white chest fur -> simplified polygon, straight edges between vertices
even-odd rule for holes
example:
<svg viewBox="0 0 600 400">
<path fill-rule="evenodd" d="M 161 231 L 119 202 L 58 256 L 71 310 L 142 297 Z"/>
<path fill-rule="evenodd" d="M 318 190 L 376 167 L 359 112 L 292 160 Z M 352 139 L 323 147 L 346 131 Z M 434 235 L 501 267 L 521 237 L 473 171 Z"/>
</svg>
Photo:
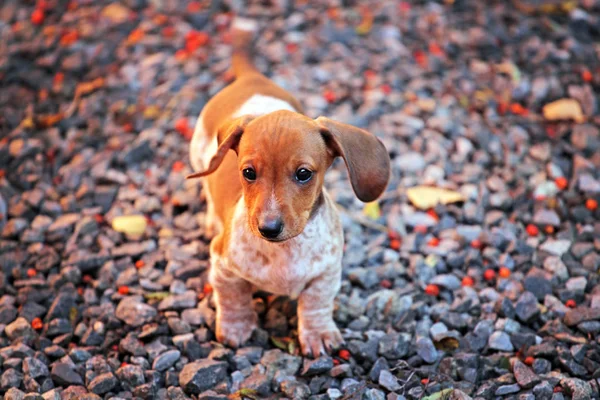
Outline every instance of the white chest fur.
<svg viewBox="0 0 600 400">
<path fill-rule="evenodd" d="M 227 253 L 227 266 L 238 276 L 250 282 L 259 289 L 276 294 L 297 298 L 302 290 L 315 278 L 322 275 L 324 271 L 341 268 L 341 261 L 343 249 L 343 234 L 337 213 L 332 202 L 325 192 L 325 201 L 317 213 L 309 222 L 301 234 L 282 243 L 271 243 L 255 236 L 248 228 L 246 210 L 242 199 L 238 204 L 233 218 L 231 222 L 233 227 Z"/>
</svg>

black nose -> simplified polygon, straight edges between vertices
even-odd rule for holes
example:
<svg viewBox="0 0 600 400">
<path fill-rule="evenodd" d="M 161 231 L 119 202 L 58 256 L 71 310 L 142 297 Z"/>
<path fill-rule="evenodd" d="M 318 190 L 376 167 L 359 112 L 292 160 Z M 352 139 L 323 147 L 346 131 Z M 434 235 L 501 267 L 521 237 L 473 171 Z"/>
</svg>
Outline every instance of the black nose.
<svg viewBox="0 0 600 400">
<path fill-rule="evenodd" d="M 283 222 L 279 219 L 269 219 L 262 221 L 259 225 L 258 229 L 262 236 L 268 239 L 273 239 L 277 237 L 281 233 L 283 229 Z"/>
</svg>

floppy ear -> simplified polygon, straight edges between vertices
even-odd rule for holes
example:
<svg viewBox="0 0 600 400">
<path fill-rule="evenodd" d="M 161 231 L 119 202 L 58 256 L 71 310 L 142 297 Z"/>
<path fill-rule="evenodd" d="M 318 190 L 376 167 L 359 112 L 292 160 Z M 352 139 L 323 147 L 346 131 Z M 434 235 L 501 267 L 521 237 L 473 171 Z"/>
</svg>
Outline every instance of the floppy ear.
<svg viewBox="0 0 600 400">
<path fill-rule="evenodd" d="M 230 149 L 236 149 L 246 125 L 254 118 L 252 116 L 246 115 L 227 122 L 220 126 L 217 133 L 218 147 L 217 151 L 210 161 L 208 166 L 205 170 L 186 176 L 186 179 L 198 178 L 203 177 L 212 173 L 217 169 Z"/>
<path fill-rule="evenodd" d="M 382 194 L 388 183 L 390 175 L 390 159 L 386 149 L 379 139 L 367 131 L 320 116 L 316 121 L 320 128 L 323 137 L 334 156 L 341 156 L 344 160 L 347 167 L 354 192 L 361 201 L 368 202 L 375 200 Z"/>
</svg>

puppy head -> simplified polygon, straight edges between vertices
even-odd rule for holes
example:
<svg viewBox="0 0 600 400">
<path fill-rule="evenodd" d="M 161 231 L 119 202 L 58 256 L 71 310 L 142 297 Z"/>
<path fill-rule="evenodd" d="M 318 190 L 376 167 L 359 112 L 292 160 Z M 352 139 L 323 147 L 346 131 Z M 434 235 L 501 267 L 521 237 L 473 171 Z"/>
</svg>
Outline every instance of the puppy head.
<svg viewBox="0 0 600 400">
<path fill-rule="evenodd" d="M 353 188 L 358 198 L 365 202 L 376 200 L 387 186 L 390 172 L 389 157 L 383 144 L 374 136 L 363 130 L 322 117 L 314 120 L 297 113 L 282 110 L 255 118 L 244 116 L 226 123 L 218 131 L 219 148 L 205 171 L 188 176 L 190 178 L 205 176 L 215 171 L 229 150 L 237 151 L 238 164 L 251 231 L 260 238 L 275 242 L 284 241 L 300 234 L 322 200 L 322 189 L 325 173 L 336 156 L 344 157 Z"/>
</svg>

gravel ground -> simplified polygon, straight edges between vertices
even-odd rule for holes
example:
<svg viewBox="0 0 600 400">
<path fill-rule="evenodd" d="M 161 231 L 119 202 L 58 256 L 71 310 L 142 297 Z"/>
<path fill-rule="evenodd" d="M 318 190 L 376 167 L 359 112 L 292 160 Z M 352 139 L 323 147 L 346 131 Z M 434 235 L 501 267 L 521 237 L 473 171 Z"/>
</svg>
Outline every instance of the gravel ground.
<svg viewBox="0 0 600 400">
<path fill-rule="evenodd" d="M 274 6 L 254 5 L 247 11 L 262 21 L 257 66 L 299 97 L 311 117 L 324 115 L 366 128 L 383 138 L 392 158 L 393 179 L 381 202 L 364 206 L 353 196 L 343 165 L 337 163 L 328 174 L 327 187 L 341 207 L 346 240 L 343 283 L 334 315 L 348 346 L 331 356 L 309 361 L 297 355 L 295 303 L 258 292 L 254 303 L 262 321 L 249 346 L 234 351 L 214 342 L 214 307 L 207 279 L 208 240 L 204 237 L 204 207 L 198 182 L 183 180 L 190 171 L 187 155 L 192 126 L 206 101 L 229 81 L 229 12 L 216 7 L 211 17 L 207 3 L 178 0 L 126 0 L 121 3 L 86 0 L 5 0 L 0 6 L 0 376 L 0 391 L 6 399 L 184 399 L 188 398 L 395 399 L 582 399 L 599 397 L 600 359 L 600 221 L 600 136 L 598 115 L 600 8 L 598 0 L 574 1 L 527 16 L 508 1 L 383 1 L 360 6 L 351 1 L 297 1 L 297 11 L 285 17 Z M 439 205 L 421 204 L 432 199 L 419 185 L 448 189 Z"/>
</svg>

